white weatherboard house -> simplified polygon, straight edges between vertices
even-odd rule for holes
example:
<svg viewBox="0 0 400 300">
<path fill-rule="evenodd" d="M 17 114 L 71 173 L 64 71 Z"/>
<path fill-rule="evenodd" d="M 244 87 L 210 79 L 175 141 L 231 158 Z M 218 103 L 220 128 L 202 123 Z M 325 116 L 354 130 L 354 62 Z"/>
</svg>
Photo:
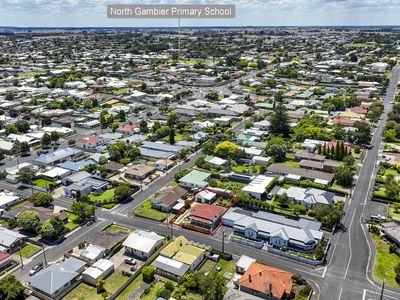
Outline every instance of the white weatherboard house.
<svg viewBox="0 0 400 300">
<path fill-rule="evenodd" d="M 272 183 L 275 178 L 269 176 L 259 175 L 255 177 L 254 177 L 250 183 L 247 186 L 243 187 L 241 191 L 250 195 L 257 199 L 261 199 L 267 187 Z"/>
<path fill-rule="evenodd" d="M 19 202 L 20 197 L 17 196 L 11 192 L 7 192 L 3 191 L 4 192 L 0 192 L 0 209 L 4 209 L 15 204 Z"/>
<path fill-rule="evenodd" d="M 278 215 L 264 212 L 250 213 L 237 208 L 229 210 L 222 218 L 223 225 L 234 229 L 234 234 L 252 240 L 265 243 L 269 245 L 307 252 L 313 250 L 323 239 L 323 233 L 320 229 L 321 223 L 305 219 L 294 220 Z"/>
<path fill-rule="evenodd" d="M 164 237 L 161 236 L 153 232 L 149 232 L 141 230 L 130 234 L 127 239 L 123 242 L 123 246 L 125 246 L 125 254 L 133 256 L 143 260 L 146 260 L 151 257 L 151 255 L 161 247 L 163 243 Z"/>
<path fill-rule="evenodd" d="M 331 192 L 323 190 L 312 188 L 290 187 L 287 189 L 281 188 L 277 194 L 281 195 L 286 194 L 290 200 L 294 201 L 298 204 L 302 205 L 309 209 L 314 208 L 316 204 L 321 204 L 328 205 L 332 203 L 334 199 L 335 194 Z"/>
</svg>

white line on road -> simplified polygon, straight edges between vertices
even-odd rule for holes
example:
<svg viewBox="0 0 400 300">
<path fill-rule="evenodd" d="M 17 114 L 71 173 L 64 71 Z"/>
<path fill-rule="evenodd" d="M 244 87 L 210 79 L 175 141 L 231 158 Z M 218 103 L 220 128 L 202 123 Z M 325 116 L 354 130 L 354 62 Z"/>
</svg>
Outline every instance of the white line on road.
<svg viewBox="0 0 400 300">
<path fill-rule="evenodd" d="M 349 236 L 349 245 L 350 255 L 349 260 L 347 265 L 346 270 L 344 277 L 344 280 L 347 276 L 348 272 L 352 258 L 352 252 L 351 239 L 351 235 L 349 231 L 348 238 Z M 355 215 L 357 211 L 357 206 L 354 210 L 354 212 L 350 223 L 349 230 L 350 231 L 354 220 Z"/>
<path fill-rule="evenodd" d="M 370 290 L 364 289 L 363 296 L 362 300 L 367 300 L 366 298 L 367 292 L 370 294 L 375 294 L 380 295 L 381 292 L 374 291 Z M 383 299 L 389 298 L 392 299 L 398 300 L 399 298 L 391 296 L 389 296 L 384 293 L 384 295 Z"/>
<path fill-rule="evenodd" d="M 339 300 L 340 300 L 342 295 L 343 289 L 344 288 L 341 288 L 340 293 L 338 299 Z"/>
</svg>

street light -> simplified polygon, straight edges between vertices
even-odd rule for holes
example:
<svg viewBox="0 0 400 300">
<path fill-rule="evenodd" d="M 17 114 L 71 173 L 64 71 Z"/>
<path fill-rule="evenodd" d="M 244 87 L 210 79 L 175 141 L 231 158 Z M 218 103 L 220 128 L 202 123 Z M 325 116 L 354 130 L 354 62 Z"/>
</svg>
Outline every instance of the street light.
<svg viewBox="0 0 400 300">
<path fill-rule="evenodd" d="M 224 249 L 225 239 L 225 235 L 226 237 L 224 230 L 222 232 L 222 254 L 224 254 Z"/>
</svg>

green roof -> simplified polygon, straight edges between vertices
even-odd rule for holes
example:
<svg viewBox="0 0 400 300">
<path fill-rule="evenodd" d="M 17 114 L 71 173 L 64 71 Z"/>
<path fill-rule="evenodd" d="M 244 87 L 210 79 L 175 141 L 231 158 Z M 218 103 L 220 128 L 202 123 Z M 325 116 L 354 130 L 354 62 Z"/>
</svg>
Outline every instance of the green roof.
<svg viewBox="0 0 400 300">
<path fill-rule="evenodd" d="M 273 109 L 273 104 L 271 103 L 263 102 L 259 102 L 261 103 L 257 103 L 253 106 L 257 107 L 271 109 Z"/>
<path fill-rule="evenodd" d="M 199 171 L 195 170 L 192 170 L 192 171 L 180 179 L 179 182 L 191 183 L 192 184 L 200 186 L 207 186 L 208 184 L 208 182 L 207 181 L 211 174 L 209 173 Z"/>
</svg>

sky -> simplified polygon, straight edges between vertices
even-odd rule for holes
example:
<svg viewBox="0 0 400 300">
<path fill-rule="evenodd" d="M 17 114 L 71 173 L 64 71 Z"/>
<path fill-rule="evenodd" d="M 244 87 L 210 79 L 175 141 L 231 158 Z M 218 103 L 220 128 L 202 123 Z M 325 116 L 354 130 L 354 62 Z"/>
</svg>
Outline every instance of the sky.
<svg viewBox="0 0 400 300">
<path fill-rule="evenodd" d="M 205 0 L 112 0 L 0 0 L 0 26 L 36 27 L 162 27 L 177 26 L 177 20 L 173 19 L 108 19 L 106 13 L 106 4 L 236 4 L 236 19 L 181 19 L 181 26 L 312 26 L 363 25 L 400 25 L 400 0 L 247 0 L 221 0 L 217 1 Z"/>
</svg>

